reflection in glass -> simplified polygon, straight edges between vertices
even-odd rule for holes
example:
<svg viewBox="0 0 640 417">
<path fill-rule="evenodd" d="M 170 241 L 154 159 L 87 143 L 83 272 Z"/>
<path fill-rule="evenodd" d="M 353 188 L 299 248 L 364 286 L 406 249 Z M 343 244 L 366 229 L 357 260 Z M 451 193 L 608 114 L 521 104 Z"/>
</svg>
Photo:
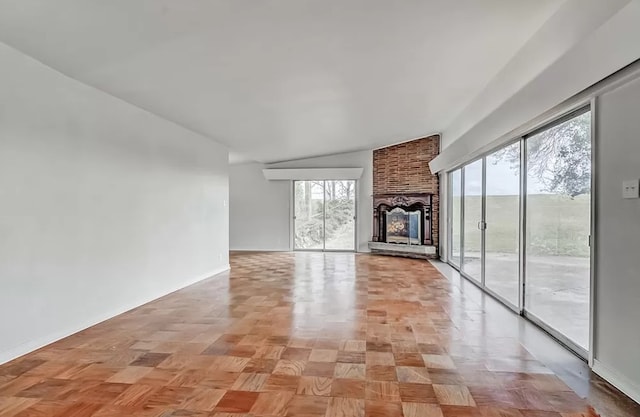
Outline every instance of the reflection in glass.
<svg viewBox="0 0 640 417">
<path fill-rule="evenodd" d="M 393 208 L 393 210 L 386 212 L 386 240 L 390 243 L 396 243 L 412 245 L 420 245 L 420 225 L 421 211 L 407 211 L 399 207 Z"/>
</svg>

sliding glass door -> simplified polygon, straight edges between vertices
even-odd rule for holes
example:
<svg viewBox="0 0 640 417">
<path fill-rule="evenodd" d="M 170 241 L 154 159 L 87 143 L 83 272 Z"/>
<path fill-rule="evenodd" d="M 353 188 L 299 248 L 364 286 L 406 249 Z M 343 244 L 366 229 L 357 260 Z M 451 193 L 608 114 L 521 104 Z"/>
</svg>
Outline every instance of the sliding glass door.
<svg viewBox="0 0 640 417">
<path fill-rule="evenodd" d="M 520 306 L 519 297 L 520 291 L 519 278 L 520 194 L 520 141 L 502 149 L 486 157 L 486 199 L 485 219 L 486 223 L 485 240 L 485 286 L 514 307 Z"/>
<path fill-rule="evenodd" d="M 294 181 L 294 250 L 324 250 L 355 251 L 356 221 L 356 205 L 355 194 L 356 182 L 352 180 L 333 180 L 329 181 Z"/>
<path fill-rule="evenodd" d="M 452 265 L 459 268 L 462 274 L 511 307 L 538 324 L 575 351 L 583 355 L 589 350 L 591 274 L 590 265 L 591 193 L 591 111 L 587 108 L 572 113 L 515 142 L 449 173 L 450 187 L 449 258 Z"/>
<path fill-rule="evenodd" d="M 526 249 L 525 313 L 539 320 L 587 351 L 589 343 L 590 289 L 590 247 L 589 242 L 591 219 L 590 203 L 591 199 L 591 112 L 585 112 L 527 138 Z"/>
<path fill-rule="evenodd" d="M 324 250 L 324 181 L 294 181 L 294 244 L 295 249 L 320 250 Z"/>
<path fill-rule="evenodd" d="M 455 266 L 460 267 L 461 263 L 462 235 L 462 170 L 459 169 L 452 172 L 449 177 L 451 182 L 451 186 L 450 191 L 451 195 L 450 202 L 451 206 L 450 219 L 450 260 Z"/>
<path fill-rule="evenodd" d="M 325 249 L 330 250 L 351 251 L 355 250 L 355 220 L 356 216 L 355 193 L 355 181 L 344 181 L 325 181 Z"/>
<path fill-rule="evenodd" d="M 483 160 L 481 159 L 464 167 L 464 192 L 463 215 L 464 223 L 462 270 L 471 278 L 478 282 L 482 281 L 482 257 L 483 205 L 482 191 L 483 183 Z"/>
</svg>

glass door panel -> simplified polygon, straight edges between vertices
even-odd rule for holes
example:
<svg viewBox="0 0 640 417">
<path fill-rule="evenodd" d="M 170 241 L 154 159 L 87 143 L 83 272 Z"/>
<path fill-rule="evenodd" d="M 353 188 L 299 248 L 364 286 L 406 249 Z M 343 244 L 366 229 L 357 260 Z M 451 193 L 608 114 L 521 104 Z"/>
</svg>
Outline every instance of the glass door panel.
<svg viewBox="0 0 640 417">
<path fill-rule="evenodd" d="M 591 112 L 586 112 L 527 139 L 526 249 L 525 298 L 525 311 L 566 337 L 572 342 L 585 350 L 589 349 L 590 272 L 590 254 L 589 241 L 591 218 L 590 204 L 591 180 Z"/>
<path fill-rule="evenodd" d="M 294 181 L 294 250 L 338 250 L 351 251 L 355 250 L 356 212 L 356 180 L 338 180 L 334 181 Z"/>
<path fill-rule="evenodd" d="M 479 160 L 464 167 L 463 176 L 464 195 L 463 200 L 463 216 L 464 222 L 463 229 L 464 235 L 463 239 L 462 262 L 462 270 L 469 276 L 479 282 L 482 280 L 482 229 L 481 227 L 483 218 L 482 207 L 483 171 L 483 160 Z"/>
<path fill-rule="evenodd" d="M 485 286 L 516 307 L 520 305 L 519 265 L 520 189 L 520 143 L 517 142 L 486 157 L 486 175 L 485 220 L 486 224 L 484 261 L 485 265 Z"/>
<path fill-rule="evenodd" d="M 451 188 L 451 235 L 450 260 L 454 265 L 459 267 L 461 264 L 461 253 L 462 217 L 462 176 L 461 169 L 458 169 L 450 174 Z"/>
<path fill-rule="evenodd" d="M 324 181 L 294 181 L 294 249 L 301 250 L 324 250 Z"/>
<path fill-rule="evenodd" d="M 355 181 L 350 180 L 325 181 L 325 250 L 340 250 L 351 251 L 355 250 L 355 218 L 356 214 L 355 185 Z"/>
</svg>

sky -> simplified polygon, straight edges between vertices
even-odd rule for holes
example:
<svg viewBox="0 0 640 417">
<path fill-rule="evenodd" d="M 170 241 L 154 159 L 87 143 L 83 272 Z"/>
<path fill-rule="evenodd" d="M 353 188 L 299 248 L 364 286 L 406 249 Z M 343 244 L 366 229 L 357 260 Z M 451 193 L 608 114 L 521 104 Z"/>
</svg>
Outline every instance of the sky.
<svg viewBox="0 0 640 417">
<path fill-rule="evenodd" d="M 519 173 L 519 166 L 512 166 L 511 162 L 503 159 L 499 159 L 489 156 L 487 159 L 487 195 L 519 195 L 520 184 Z M 469 165 L 465 166 L 465 195 L 482 195 L 482 161 L 479 160 Z M 529 177 L 527 186 L 529 194 L 547 194 L 544 190 L 544 185 L 535 177 Z"/>
</svg>

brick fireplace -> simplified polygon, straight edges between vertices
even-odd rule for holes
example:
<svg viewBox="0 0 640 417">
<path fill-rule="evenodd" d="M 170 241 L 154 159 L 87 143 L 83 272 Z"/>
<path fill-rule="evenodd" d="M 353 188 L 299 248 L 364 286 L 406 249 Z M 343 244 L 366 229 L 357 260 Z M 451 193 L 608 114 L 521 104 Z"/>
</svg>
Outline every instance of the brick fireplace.
<svg viewBox="0 0 640 417">
<path fill-rule="evenodd" d="M 373 155 L 373 238 L 370 247 L 372 252 L 392 255 L 425 258 L 437 258 L 439 234 L 439 177 L 430 172 L 428 163 L 438 155 L 440 139 L 439 135 L 435 135 L 376 150 Z"/>
</svg>

